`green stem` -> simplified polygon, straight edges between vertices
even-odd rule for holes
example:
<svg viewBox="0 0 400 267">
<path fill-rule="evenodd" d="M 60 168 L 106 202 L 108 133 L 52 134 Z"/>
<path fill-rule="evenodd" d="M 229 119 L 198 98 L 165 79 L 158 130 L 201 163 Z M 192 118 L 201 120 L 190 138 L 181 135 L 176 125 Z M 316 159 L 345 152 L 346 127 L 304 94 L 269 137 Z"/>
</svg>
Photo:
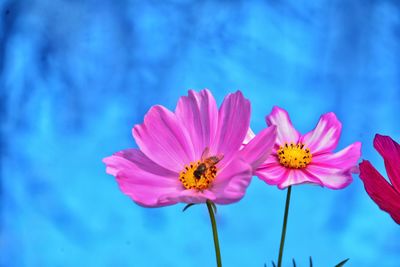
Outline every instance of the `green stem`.
<svg viewBox="0 0 400 267">
<path fill-rule="evenodd" d="M 291 186 L 289 186 L 287 192 L 284 217 L 282 232 L 280 245 L 278 261 L 278 267 L 281 267 L 282 261 L 283 252 L 285 240 L 287 223 L 289 210 L 290 202 L 291 190 Z"/>
<path fill-rule="evenodd" d="M 206 202 L 209 213 L 210 218 L 213 232 L 213 236 L 215 249 L 217 265 L 217 267 L 222 267 L 221 257 L 220 253 L 220 249 L 219 245 L 217 227 L 214 213 L 213 206 L 212 208 L 213 203 L 209 200 L 206 201 Z"/>
</svg>

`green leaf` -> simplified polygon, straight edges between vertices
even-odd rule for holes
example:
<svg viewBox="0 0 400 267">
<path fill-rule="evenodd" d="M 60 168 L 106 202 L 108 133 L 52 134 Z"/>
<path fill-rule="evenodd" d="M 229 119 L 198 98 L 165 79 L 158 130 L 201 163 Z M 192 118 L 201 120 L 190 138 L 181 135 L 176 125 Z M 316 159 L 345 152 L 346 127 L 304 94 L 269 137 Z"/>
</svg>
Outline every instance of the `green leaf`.
<svg viewBox="0 0 400 267">
<path fill-rule="evenodd" d="M 334 266 L 337 267 L 341 267 L 345 265 L 345 263 L 350 259 L 348 258 L 344 260 L 336 265 Z"/>
<path fill-rule="evenodd" d="M 197 203 L 191 203 L 189 204 L 188 204 L 183 208 L 182 212 L 184 212 L 190 207 L 196 204 Z"/>
<path fill-rule="evenodd" d="M 310 263 L 310 267 L 313 267 L 312 257 L 310 255 L 309 261 Z"/>
<path fill-rule="evenodd" d="M 293 265 L 293 267 L 296 267 L 296 264 L 294 259 L 292 259 Z"/>
</svg>

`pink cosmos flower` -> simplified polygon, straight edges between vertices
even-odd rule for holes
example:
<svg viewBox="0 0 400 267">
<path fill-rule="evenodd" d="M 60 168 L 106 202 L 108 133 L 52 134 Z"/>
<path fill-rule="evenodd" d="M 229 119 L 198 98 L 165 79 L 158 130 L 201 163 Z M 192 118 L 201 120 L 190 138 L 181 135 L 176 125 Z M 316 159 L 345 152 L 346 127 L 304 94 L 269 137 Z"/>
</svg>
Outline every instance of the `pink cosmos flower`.
<svg viewBox="0 0 400 267">
<path fill-rule="evenodd" d="M 384 159 L 386 170 L 390 180 L 390 183 L 374 168 L 368 160 L 365 160 L 359 165 L 360 169 L 360 177 L 364 183 L 365 188 L 370 197 L 374 200 L 381 209 L 389 213 L 393 219 L 398 224 L 400 224 L 400 149 L 400 145 L 388 136 L 384 136 L 377 134 L 374 139 L 374 147 Z"/>
<path fill-rule="evenodd" d="M 335 153 L 332 152 L 337 146 L 341 132 L 341 124 L 332 112 L 324 114 L 320 119 L 315 129 L 302 136 L 293 126 L 288 114 L 285 110 L 275 106 L 266 118 L 267 125 L 277 125 L 277 137 L 275 146 L 271 155 L 256 171 L 257 176 L 269 184 L 276 185 L 281 189 L 297 184 L 310 183 L 334 189 L 341 189 L 348 185 L 352 180 L 351 174 L 354 170 L 361 153 L 361 142 L 354 143 L 340 151 Z"/>
<path fill-rule="evenodd" d="M 242 149 L 242 144 L 249 128 L 250 116 L 250 102 L 244 98 L 240 91 L 226 96 L 219 110 L 211 93 L 207 89 L 197 92 L 190 90 L 187 96 L 180 97 L 174 113 L 162 106 L 153 106 L 144 117 L 144 123 L 134 126 L 132 132 L 139 149 L 128 149 L 120 151 L 103 160 L 107 167 L 106 172 L 115 176 L 121 190 L 135 201 L 139 205 L 150 207 L 157 207 L 175 204 L 179 202 L 190 203 L 203 203 L 209 200 L 218 204 L 228 204 L 240 200 L 243 196 L 252 176 L 253 171 L 268 157 L 276 137 L 276 128 L 272 127 L 265 129 Z"/>
</svg>

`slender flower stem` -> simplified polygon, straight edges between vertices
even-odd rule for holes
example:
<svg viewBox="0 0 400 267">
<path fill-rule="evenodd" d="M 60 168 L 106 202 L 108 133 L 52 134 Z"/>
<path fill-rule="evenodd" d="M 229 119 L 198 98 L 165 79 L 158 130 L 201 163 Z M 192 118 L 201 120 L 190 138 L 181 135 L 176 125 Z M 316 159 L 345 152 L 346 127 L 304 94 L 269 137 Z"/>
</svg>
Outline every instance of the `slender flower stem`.
<svg viewBox="0 0 400 267">
<path fill-rule="evenodd" d="M 278 261 L 278 267 L 281 267 L 282 261 L 283 252 L 285 240 L 287 223 L 289 210 L 290 202 L 291 190 L 291 186 L 289 186 L 287 190 L 287 192 L 285 208 L 284 218 L 282 232 L 280 245 Z"/>
<path fill-rule="evenodd" d="M 209 200 L 206 201 L 206 202 L 209 213 L 210 218 L 213 232 L 214 243 L 216 256 L 217 266 L 218 267 L 222 267 L 222 263 L 221 259 L 219 243 L 218 239 L 218 235 L 216 222 L 213 207 L 213 203 Z"/>
</svg>

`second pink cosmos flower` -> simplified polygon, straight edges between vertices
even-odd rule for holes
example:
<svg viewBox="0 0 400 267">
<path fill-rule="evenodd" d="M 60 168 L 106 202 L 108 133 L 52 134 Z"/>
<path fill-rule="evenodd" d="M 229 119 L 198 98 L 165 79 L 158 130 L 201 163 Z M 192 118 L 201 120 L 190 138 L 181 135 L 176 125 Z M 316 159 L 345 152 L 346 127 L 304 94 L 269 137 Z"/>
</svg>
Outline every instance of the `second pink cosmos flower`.
<svg viewBox="0 0 400 267">
<path fill-rule="evenodd" d="M 153 106 L 146 115 L 143 123 L 135 126 L 132 132 L 139 149 L 128 149 L 120 151 L 111 156 L 104 159 L 108 173 L 115 176 L 122 191 L 142 206 L 155 207 L 170 205 L 180 202 L 189 203 L 203 203 L 209 200 L 218 204 L 227 204 L 240 200 L 244 195 L 246 189 L 250 182 L 254 170 L 268 157 L 276 138 L 276 127 L 270 127 L 264 130 L 245 147 L 241 150 L 242 144 L 249 128 L 250 116 L 250 102 L 244 98 L 240 91 L 228 95 L 218 109 L 214 98 L 207 89 L 200 92 L 189 91 L 189 95 L 180 98 L 174 112 L 169 110 L 162 106 Z"/>
<path fill-rule="evenodd" d="M 348 185 L 352 180 L 351 174 L 354 170 L 361 155 L 361 142 L 356 142 L 336 153 L 332 152 L 337 146 L 341 132 L 342 125 L 333 112 L 322 115 L 315 129 L 302 136 L 293 126 L 288 114 L 285 110 L 278 107 L 274 107 L 266 119 L 268 126 L 277 125 L 277 137 L 275 146 L 271 155 L 256 171 L 257 176 L 269 184 L 276 185 L 281 189 L 297 184 L 310 183 L 321 185 L 333 189 L 341 189 Z"/>
<path fill-rule="evenodd" d="M 360 177 L 364 183 L 365 188 L 370 197 L 374 200 L 381 209 L 389 213 L 395 222 L 400 225 L 400 149 L 400 145 L 388 136 L 385 136 L 377 134 L 374 139 L 374 146 L 384 159 L 386 169 L 390 183 L 378 172 L 368 160 L 364 160 L 360 165 Z"/>
</svg>

